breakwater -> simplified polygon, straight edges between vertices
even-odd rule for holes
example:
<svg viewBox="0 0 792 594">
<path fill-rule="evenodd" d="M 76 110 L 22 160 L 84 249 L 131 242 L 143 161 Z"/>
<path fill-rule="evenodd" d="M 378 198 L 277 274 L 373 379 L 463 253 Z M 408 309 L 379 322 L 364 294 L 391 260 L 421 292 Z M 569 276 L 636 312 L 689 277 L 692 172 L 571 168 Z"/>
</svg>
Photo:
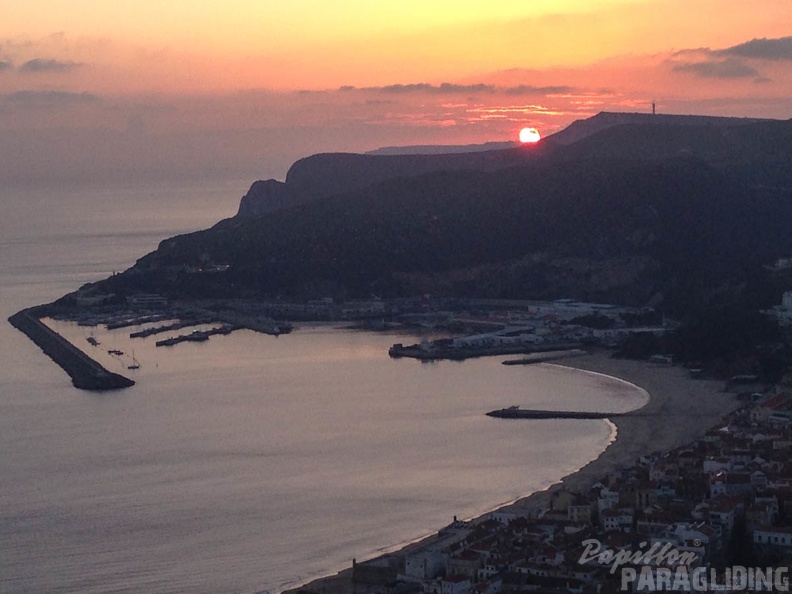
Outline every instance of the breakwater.
<svg viewBox="0 0 792 594">
<path fill-rule="evenodd" d="M 41 348 L 43 352 L 62 368 L 71 378 L 73 384 L 76 388 L 97 391 L 112 390 L 134 386 L 135 382 L 128 378 L 109 371 L 43 323 L 40 318 L 48 314 L 46 306 L 40 306 L 23 310 L 11 316 L 8 320 L 14 327 L 23 333 Z"/>
<path fill-rule="evenodd" d="M 623 413 L 610 413 L 590 411 L 558 411 L 531 409 L 522 409 L 516 406 L 488 412 L 487 416 L 499 418 L 518 419 L 603 419 L 622 416 Z"/>
</svg>

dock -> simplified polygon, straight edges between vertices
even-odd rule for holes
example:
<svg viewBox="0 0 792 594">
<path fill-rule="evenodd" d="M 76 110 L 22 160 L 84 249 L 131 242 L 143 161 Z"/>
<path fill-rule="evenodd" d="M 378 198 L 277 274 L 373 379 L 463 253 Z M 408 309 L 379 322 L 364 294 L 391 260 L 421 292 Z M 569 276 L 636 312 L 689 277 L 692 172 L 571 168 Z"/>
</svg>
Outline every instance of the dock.
<svg viewBox="0 0 792 594">
<path fill-rule="evenodd" d="M 227 335 L 241 327 L 227 324 L 219 327 L 207 330 L 196 330 L 188 334 L 171 337 L 156 342 L 155 347 L 168 346 L 173 346 L 182 342 L 203 342 L 209 340 L 210 337 L 216 335 Z"/>
<path fill-rule="evenodd" d="M 8 320 L 13 326 L 27 336 L 70 376 L 73 385 L 77 388 L 86 390 L 97 391 L 113 390 L 130 387 L 136 384 L 133 380 L 109 371 L 100 364 L 43 323 L 40 318 L 47 315 L 46 305 L 23 310 L 11 316 Z"/>
</svg>

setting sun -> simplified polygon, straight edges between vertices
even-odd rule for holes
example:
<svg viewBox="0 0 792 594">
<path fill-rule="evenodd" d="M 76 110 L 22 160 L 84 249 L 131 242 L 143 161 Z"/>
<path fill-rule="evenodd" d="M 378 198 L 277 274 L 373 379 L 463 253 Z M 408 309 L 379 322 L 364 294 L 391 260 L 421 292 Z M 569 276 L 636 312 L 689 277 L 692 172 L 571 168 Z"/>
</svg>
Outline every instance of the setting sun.
<svg viewBox="0 0 792 594">
<path fill-rule="evenodd" d="M 536 128 L 528 127 L 520 130 L 519 135 L 519 141 L 525 144 L 538 142 L 542 138 L 539 132 Z"/>
</svg>

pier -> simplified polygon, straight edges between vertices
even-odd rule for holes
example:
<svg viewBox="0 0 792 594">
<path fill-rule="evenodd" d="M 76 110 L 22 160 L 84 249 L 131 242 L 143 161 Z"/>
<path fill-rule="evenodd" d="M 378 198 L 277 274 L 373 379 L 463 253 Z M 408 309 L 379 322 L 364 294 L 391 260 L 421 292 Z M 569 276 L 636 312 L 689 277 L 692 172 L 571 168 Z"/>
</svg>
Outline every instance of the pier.
<svg viewBox="0 0 792 594">
<path fill-rule="evenodd" d="M 61 367 L 71 377 L 72 383 L 76 388 L 95 391 L 114 390 L 133 386 L 135 381 L 107 370 L 100 364 L 43 323 L 40 318 L 48 314 L 45 305 L 20 311 L 9 318 L 9 322 L 41 348 L 43 352 Z"/>
<path fill-rule="evenodd" d="M 388 351 L 390 358 L 399 358 L 404 357 L 422 360 L 463 360 L 477 357 L 542 353 L 553 352 L 556 359 L 557 357 L 556 351 L 567 351 L 578 348 L 580 343 L 559 343 L 543 346 L 516 344 L 485 346 L 473 346 L 455 347 L 444 343 L 451 341 L 441 339 L 430 345 L 413 345 L 405 346 L 400 343 L 392 345 Z M 505 364 L 526 364 L 528 361 L 520 360 L 516 362 L 510 362 Z"/>
<path fill-rule="evenodd" d="M 527 365 L 546 362 L 550 362 L 579 356 L 588 355 L 587 351 L 580 349 L 568 349 L 566 350 L 556 350 L 544 352 L 538 352 L 530 354 L 523 358 L 502 361 L 502 364 L 507 366 L 520 365 Z"/>
<path fill-rule="evenodd" d="M 625 413 L 613 413 L 590 411 L 558 411 L 531 409 L 521 409 L 518 405 L 506 408 L 488 412 L 487 416 L 498 418 L 515 419 L 604 419 L 621 416 Z"/>
<path fill-rule="evenodd" d="M 172 337 L 155 342 L 155 346 L 159 347 L 164 346 L 172 346 L 184 342 L 203 342 L 208 340 L 211 336 L 218 335 L 227 335 L 242 327 L 234 325 L 225 325 L 204 331 L 196 330 L 189 334 Z"/>
</svg>

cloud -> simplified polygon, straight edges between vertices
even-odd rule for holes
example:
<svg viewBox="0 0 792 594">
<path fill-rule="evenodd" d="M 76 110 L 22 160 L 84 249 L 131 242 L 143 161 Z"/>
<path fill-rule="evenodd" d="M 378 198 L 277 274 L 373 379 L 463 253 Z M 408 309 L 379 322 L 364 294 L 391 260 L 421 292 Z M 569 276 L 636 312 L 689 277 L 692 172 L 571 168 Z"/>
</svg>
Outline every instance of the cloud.
<svg viewBox="0 0 792 594">
<path fill-rule="evenodd" d="M 0 95 L 0 97 L 6 105 L 12 105 L 16 107 L 54 107 L 77 104 L 90 103 L 99 101 L 99 97 L 91 93 L 83 92 L 79 93 L 62 91 L 47 91 L 23 90 L 4 95 Z"/>
<path fill-rule="evenodd" d="M 744 58 L 764 60 L 792 60 L 792 36 L 775 39 L 756 38 L 744 43 L 713 52 L 716 55 L 736 56 Z"/>
<path fill-rule="evenodd" d="M 556 86 L 544 86 L 522 85 L 517 85 L 503 89 L 504 93 L 508 95 L 522 95 L 545 94 L 550 94 L 569 93 L 575 91 L 574 87 L 560 85 Z"/>
<path fill-rule="evenodd" d="M 381 92 L 391 94 L 406 94 L 417 93 L 440 94 L 464 94 L 477 93 L 492 94 L 498 92 L 498 87 L 482 83 L 464 85 L 444 82 L 438 85 L 427 83 L 395 84 L 382 86 L 358 87 L 347 85 L 342 86 L 338 90 L 342 92 L 360 91 L 377 92 Z"/>
<path fill-rule="evenodd" d="M 13 66 L 13 64 L 9 61 L 0 60 L 0 72 L 7 70 L 10 70 Z"/>
<path fill-rule="evenodd" d="M 357 87 L 346 85 L 339 88 L 339 92 L 363 91 L 393 94 L 405 94 L 420 93 L 441 95 L 462 94 L 492 94 L 503 93 L 509 95 L 529 95 L 567 93 L 573 91 L 573 87 L 560 85 L 552 86 L 519 85 L 506 87 L 483 83 L 467 84 L 457 84 L 444 82 L 438 85 L 427 83 L 397 84 L 368 87 Z"/>
<path fill-rule="evenodd" d="M 758 77 L 759 73 L 756 69 L 740 60 L 732 58 L 718 61 L 704 61 L 675 64 L 672 68 L 675 72 L 691 73 L 703 78 L 721 78 L 728 79 L 754 77 Z"/>
<path fill-rule="evenodd" d="M 750 61 L 777 61 L 792 61 L 792 36 L 773 39 L 758 38 L 723 49 L 713 49 L 705 47 L 681 50 L 673 53 L 671 58 L 672 70 L 676 72 L 691 73 L 703 78 L 720 78 L 725 79 L 754 78 L 754 82 L 759 84 L 773 81 L 760 72 Z"/>
<path fill-rule="evenodd" d="M 19 72 L 30 73 L 57 73 L 70 71 L 82 65 L 80 63 L 60 61 L 53 59 L 48 59 L 36 58 L 23 63 L 19 68 Z"/>
</svg>

